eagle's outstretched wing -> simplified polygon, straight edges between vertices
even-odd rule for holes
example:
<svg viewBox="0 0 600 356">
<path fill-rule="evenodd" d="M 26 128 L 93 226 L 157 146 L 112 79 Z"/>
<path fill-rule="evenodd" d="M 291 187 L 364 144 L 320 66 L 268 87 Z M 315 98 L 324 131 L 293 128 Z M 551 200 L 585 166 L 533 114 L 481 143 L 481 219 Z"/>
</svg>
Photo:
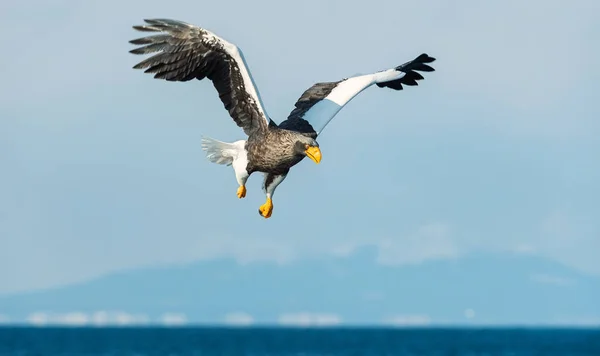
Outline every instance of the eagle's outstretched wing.
<svg viewBox="0 0 600 356">
<path fill-rule="evenodd" d="M 225 108 L 236 123 L 248 135 L 258 129 L 265 129 L 269 124 L 270 120 L 264 108 L 258 91 L 240 49 L 209 31 L 205 29 L 179 21 L 164 19 L 150 19 L 144 20 L 148 25 L 133 26 L 134 29 L 145 32 L 156 32 L 160 34 L 139 38 L 129 42 L 135 45 L 143 45 L 130 51 L 134 54 L 142 54 L 157 53 L 135 65 L 135 69 L 147 68 L 145 73 L 155 73 L 154 78 L 163 79 L 170 81 L 188 81 L 194 79 L 200 80 L 207 78 L 212 81 Z"/>
<path fill-rule="evenodd" d="M 301 132 L 311 137 L 316 138 L 339 111 L 352 99 L 363 90 L 374 84 L 380 87 L 388 87 L 395 90 L 403 90 L 402 85 L 416 86 L 418 81 L 424 77 L 416 71 L 430 72 L 435 70 L 425 63 L 432 63 L 435 59 L 426 54 L 422 54 L 413 60 L 394 68 L 371 74 L 357 76 L 334 82 L 324 82 L 315 84 L 303 93 L 296 103 L 295 107 L 286 120 L 279 124 L 280 128 Z"/>
</svg>

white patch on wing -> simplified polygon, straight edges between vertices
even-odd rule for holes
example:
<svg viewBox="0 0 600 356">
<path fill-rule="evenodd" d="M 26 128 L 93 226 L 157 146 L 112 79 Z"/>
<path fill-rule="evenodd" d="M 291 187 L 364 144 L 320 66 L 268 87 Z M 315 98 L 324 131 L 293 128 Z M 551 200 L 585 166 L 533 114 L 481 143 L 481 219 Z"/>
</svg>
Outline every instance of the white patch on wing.
<svg viewBox="0 0 600 356">
<path fill-rule="evenodd" d="M 254 99 L 257 105 L 260 112 L 263 116 L 267 124 L 269 123 L 269 119 L 267 114 L 261 97 L 256 84 L 252 76 L 242 51 L 236 47 L 237 51 L 232 55 L 238 63 L 243 63 L 240 67 L 241 74 L 244 80 L 246 90 Z"/>
<path fill-rule="evenodd" d="M 332 101 L 338 105 L 343 106 L 353 98 L 359 93 L 374 83 L 375 79 L 373 74 L 372 74 L 349 78 L 338 84 L 331 92 L 326 98 L 327 99 Z"/>
<path fill-rule="evenodd" d="M 323 129 L 329 122 L 343 107 L 326 98 L 314 104 L 304 115 L 303 119 L 309 122 L 317 134 L 319 135 Z"/>
<path fill-rule="evenodd" d="M 222 44 L 224 49 L 236 62 L 244 82 L 245 90 L 250 96 L 257 106 L 260 113 L 268 125 L 269 119 L 257 88 L 244 57 L 243 52 L 235 45 L 211 33 L 211 35 L 219 39 Z"/>
<path fill-rule="evenodd" d="M 371 74 L 356 76 L 347 79 L 337 85 L 326 98 L 341 106 L 343 106 L 365 89 L 374 84 L 398 79 L 404 76 L 406 74 L 391 68 L 387 70 Z"/>
<path fill-rule="evenodd" d="M 303 119 L 309 122 L 319 136 L 325 127 L 342 108 L 351 100 L 361 92 L 375 83 L 380 83 L 399 79 L 403 77 L 406 73 L 393 69 L 389 69 L 380 72 L 364 75 L 359 75 L 346 79 L 338 84 L 327 96 L 315 104 L 303 115 Z"/>
</svg>

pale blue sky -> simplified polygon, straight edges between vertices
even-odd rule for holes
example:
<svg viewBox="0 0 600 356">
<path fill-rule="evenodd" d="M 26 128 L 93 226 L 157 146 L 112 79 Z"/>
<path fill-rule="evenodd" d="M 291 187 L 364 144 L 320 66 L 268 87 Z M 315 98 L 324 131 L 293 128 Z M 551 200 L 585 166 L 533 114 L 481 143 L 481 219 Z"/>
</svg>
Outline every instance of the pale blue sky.
<svg viewBox="0 0 600 356">
<path fill-rule="evenodd" d="M 243 262 L 267 260 L 284 262 L 319 255 L 340 255 L 369 244 L 380 248 L 380 263 L 417 263 L 481 252 L 522 252 L 550 258 L 587 273 L 600 274 L 599 137 L 600 24 L 597 20 L 600 4 L 596 1 L 460 1 L 308 1 L 293 4 L 277 1 L 196 2 L 134 1 L 5 1 L 0 4 L 1 49 L 0 96 L 0 294 L 67 284 L 127 268 L 231 256 Z M 200 146 L 201 134 L 228 141 L 244 138 L 243 133 L 229 118 L 210 82 L 168 83 L 130 69 L 141 57 L 130 55 L 128 41 L 140 36 L 130 27 L 152 17 L 174 18 L 209 28 L 242 48 L 267 109 L 276 122 L 283 121 L 302 92 L 316 81 L 328 81 L 396 66 L 424 52 L 438 59 L 420 86 L 398 92 L 370 87 L 342 110 L 319 139 L 324 159 L 318 166 L 307 160 L 295 167 L 275 195 L 273 218 L 264 221 L 256 211 L 264 199 L 259 175 L 250 178 L 247 199 L 237 200 L 233 170 L 207 162 Z"/>
</svg>

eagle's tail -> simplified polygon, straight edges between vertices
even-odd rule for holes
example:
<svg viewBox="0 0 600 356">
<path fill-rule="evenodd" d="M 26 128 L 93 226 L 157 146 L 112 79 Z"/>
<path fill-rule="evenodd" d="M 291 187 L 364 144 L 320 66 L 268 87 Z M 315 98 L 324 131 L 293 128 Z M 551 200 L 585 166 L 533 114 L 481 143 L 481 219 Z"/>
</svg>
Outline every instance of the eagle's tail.
<svg viewBox="0 0 600 356">
<path fill-rule="evenodd" d="M 237 154 L 237 149 L 234 143 L 227 143 L 220 141 L 207 137 L 201 137 L 201 143 L 202 149 L 206 152 L 208 160 L 214 163 L 230 166 L 232 163 Z"/>
</svg>

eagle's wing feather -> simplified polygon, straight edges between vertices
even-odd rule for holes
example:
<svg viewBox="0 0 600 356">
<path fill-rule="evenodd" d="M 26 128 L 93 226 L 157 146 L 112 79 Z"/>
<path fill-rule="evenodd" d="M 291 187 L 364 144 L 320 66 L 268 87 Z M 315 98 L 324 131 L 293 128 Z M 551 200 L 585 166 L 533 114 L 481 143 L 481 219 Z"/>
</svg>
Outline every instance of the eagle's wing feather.
<svg viewBox="0 0 600 356">
<path fill-rule="evenodd" d="M 427 64 L 436 60 L 426 54 L 422 54 L 415 59 L 394 68 L 370 74 L 357 76 L 334 82 L 323 82 L 315 84 L 304 92 L 295 104 L 295 107 L 286 120 L 279 124 L 280 128 L 301 132 L 311 137 L 316 138 L 339 111 L 360 92 L 374 84 L 380 87 L 388 87 L 395 90 L 403 90 L 402 85 L 416 86 L 418 81 L 424 77 L 416 71 L 430 72 L 435 70 Z"/>
<path fill-rule="evenodd" d="M 271 121 L 266 112 L 241 50 L 236 46 L 205 29 L 179 21 L 164 19 L 149 19 L 144 21 L 148 24 L 132 27 L 139 31 L 160 33 L 129 41 L 133 44 L 142 46 L 129 51 L 134 54 L 142 54 L 157 53 L 135 65 L 134 69 L 141 69 L 146 68 L 145 73 L 155 73 L 154 78 L 163 79 L 169 81 L 188 81 L 194 79 L 202 80 L 207 77 L 213 83 L 225 108 L 238 126 L 248 135 L 258 129 L 265 129 Z"/>
</svg>

